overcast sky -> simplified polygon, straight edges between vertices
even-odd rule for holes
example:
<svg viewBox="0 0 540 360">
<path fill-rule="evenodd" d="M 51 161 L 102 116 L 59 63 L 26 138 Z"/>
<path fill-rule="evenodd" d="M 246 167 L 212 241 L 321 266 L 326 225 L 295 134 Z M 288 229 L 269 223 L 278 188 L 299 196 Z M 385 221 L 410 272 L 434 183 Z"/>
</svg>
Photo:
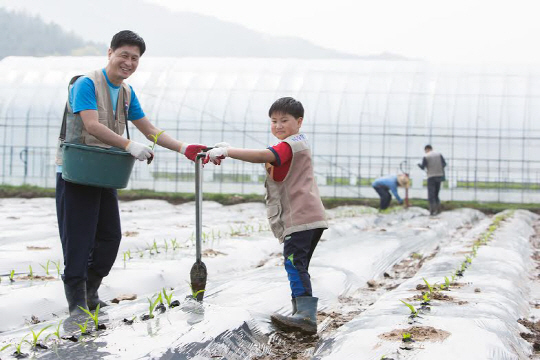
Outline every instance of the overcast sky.
<svg viewBox="0 0 540 360">
<path fill-rule="evenodd" d="M 167 0 L 144 0 L 163 5 L 175 10 L 196 12 L 241 24 L 251 29 L 274 35 L 298 36 L 322 46 L 360 55 L 389 52 L 436 62 L 482 63 L 486 62 L 511 63 L 540 63 L 540 15 L 536 10 L 540 2 L 531 0 L 500 1 L 496 0 L 319 0 L 205 0 L 189 1 Z"/>
</svg>

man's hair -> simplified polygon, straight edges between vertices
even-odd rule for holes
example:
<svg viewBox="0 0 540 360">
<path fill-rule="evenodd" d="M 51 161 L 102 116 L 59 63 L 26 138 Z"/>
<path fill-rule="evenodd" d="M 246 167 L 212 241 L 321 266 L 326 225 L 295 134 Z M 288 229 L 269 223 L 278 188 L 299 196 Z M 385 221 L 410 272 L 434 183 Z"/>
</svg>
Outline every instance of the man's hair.
<svg viewBox="0 0 540 360">
<path fill-rule="evenodd" d="M 143 38 L 134 32 L 129 30 L 123 30 L 114 35 L 111 41 L 110 47 L 114 52 L 118 48 L 125 45 L 138 46 L 140 50 L 140 56 L 142 56 L 146 50 L 146 46 Z"/>
<path fill-rule="evenodd" d="M 433 150 L 432 146 L 428 144 L 428 145 L 425 146 L 424 150 Z"/>
<path fill-rule="evenodd" d="M 301 102 L 298 101 L 291 97 L 284 97 L 275 101 L 272 105 L 269 110 L 269 118 L 275 113 L 291 114 L 293 117 L 297 119 L 304 116 L 304 109 Z"/>
</svg>

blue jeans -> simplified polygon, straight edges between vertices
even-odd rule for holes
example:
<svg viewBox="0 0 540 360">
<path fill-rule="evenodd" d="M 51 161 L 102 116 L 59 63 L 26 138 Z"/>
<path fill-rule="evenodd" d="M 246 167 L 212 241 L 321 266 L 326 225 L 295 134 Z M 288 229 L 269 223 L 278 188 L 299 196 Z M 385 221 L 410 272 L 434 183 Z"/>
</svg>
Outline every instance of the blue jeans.
<svg viewBox="0 0 540 360">
<path fill-rule="evenodd" d="M 293 298 L 301 296 L 312 296 L 312 290 L 310 277 L 308 270 L 311 258 L 324 230 L 325 229 L 312 229 L 293 233 L 285 237 L 284 244 L 284 248 L 285 268 L 287 272 Z"/>
<path fill-rule="evenodd" d="M 381 185 L 379 186 L 375 186 L 373 187 L 374 189 L 378 194 L 380 198 L 380 207 L 379 205 L 380 210 L 384 210 L 388 208 L 390 204 L 391 200 L 391 195 L 388 187 L 384 186 L 385 185 Z"/>
<path fill-rule="evenodd" d="M 107 276 L 115 261 L 121 240 L 121 230 L 118 204 L 117 191 L 112 189 L 81 185 L 69 182 L 62 179 L 61 173 L 57 173 L 56 196 L 56 203 L 58 223 L 64 258 L 64 271 L 62 278 L 66 284 L 73 286 L 81 281 L 86 281 L 89 270 L 99 277 Z"/>
</svg>

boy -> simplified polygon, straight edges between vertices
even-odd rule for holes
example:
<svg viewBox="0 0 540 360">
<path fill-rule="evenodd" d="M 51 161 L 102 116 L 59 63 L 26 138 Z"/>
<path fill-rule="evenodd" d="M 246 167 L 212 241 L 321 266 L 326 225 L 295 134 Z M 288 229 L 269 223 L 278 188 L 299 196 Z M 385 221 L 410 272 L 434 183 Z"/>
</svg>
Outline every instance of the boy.
<svg viewBox="0 0 540 360">
<path fill-rule="evenodd" d="M 270 320 L 285 331 L 298 330 L 308 334 L 315 334 L 317 330 L 317 306 L 318 298 L 312 296 L 311 282 L 308 267 L 315 248 L 324 230 L 328 228 L 324 209 L 314 177 L 310 148 L 304 134 L 299 133 L 305 110 L 300 102 L 290 97 L 283 97 L 274 102 L 269 111 L 272 134 L 282 142 L 266 149 L 243 149 L 228 147 L 218 147 L 209 151 L 205 161 L 211 161 L 215 164 L 220 164 L 221 160 L 227 157 L 254 163 L 265 163 L 267 177 L 265 181 L 267 214 L 271 228 L 275 236 L 284 246 L 284 259 L 292 294 L 292 316 L 272 315 Z"/>
</svg>

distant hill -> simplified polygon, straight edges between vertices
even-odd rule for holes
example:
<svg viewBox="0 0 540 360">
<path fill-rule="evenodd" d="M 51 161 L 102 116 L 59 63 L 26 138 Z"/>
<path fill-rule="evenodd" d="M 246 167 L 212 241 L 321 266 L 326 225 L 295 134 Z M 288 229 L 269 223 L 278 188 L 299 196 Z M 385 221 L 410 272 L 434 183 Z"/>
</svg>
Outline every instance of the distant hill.
<svg viewBox="0 0 540 360">
<path fill-rule="evenodd" d="M 87 40 L 108 44 L 113 34 L 124 29 L 130 29 L 140 34 L 147 42 L 147 54 L 151 56 L 199 56 L 222 57 L 277 57 L 300 58 L 348 58 L 377 59 L 378 55 L 362 57 L 324 48 L 302 39 L 291 37 L 276 37 L 257 32 L 236 24 L 220 20 L 216 18 L 187 12 L 174 12 L 161 6 L 144 2 L 140 0 L 102 0 L 84 1 L 62 0 L 0 0 L 0 6 L 16 9 L 23 9 L 39 15 L 46 20 L 54 22 Z M 402 60 L 404 57 L 385 54 L 380 58 Z"/>
<path fill-rule="evenodd" d="M 23 13 L 7 11 L 0 7 L 0 34 L 4 34 L 0 37 L 0 59 L 9 55 L 28 56 L 69 55 L 93 55 L 102 54 L 107 48 L 104 44 L 100 45 L 90 42 L 85 41 L 81 38 L 71 33 L 67 33 L 59 26 L 55 24 L 47 24 L 41 18 Z"/>
</svg>

